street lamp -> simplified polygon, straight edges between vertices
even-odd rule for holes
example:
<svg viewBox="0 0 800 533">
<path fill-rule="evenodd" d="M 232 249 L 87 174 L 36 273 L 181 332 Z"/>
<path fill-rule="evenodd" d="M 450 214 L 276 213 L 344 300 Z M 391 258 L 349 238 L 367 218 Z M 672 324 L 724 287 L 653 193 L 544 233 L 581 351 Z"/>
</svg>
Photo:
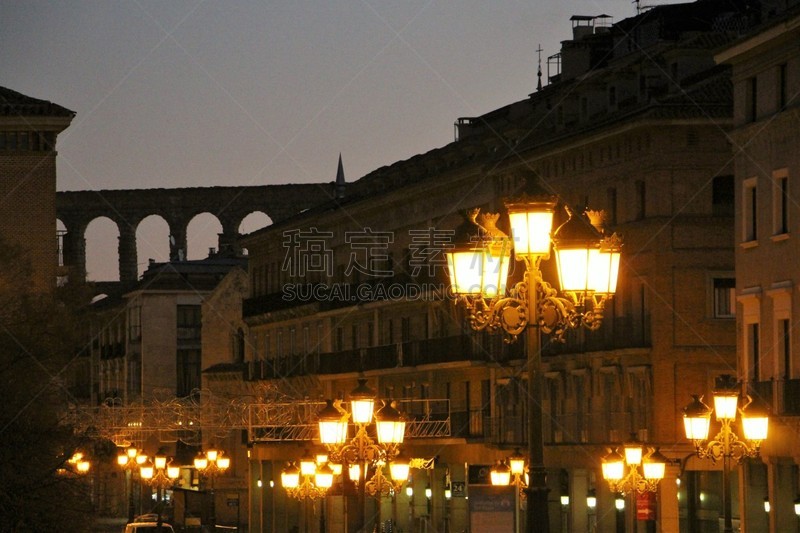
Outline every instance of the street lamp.
<svg viewBox="0 0 800 533">
<path fill-rule="evenodd" d="M 525 194 L 506 202 L 513 240 L 495 226 L 500 215 L 471 210 L 467 217 L 478 229 L 477 238 L 472 238 L 470 244 L 459 243 L 446 253 L 452 291 L 468 310 L 470 326 L 476 331 L 505 332 L 511 342 L 527 329 L 528 418 L 528 441 L 530 461 L 526 531 L 549 531 L 547 484 L 544 463 L 541 399 L 542 391 L 540 330 L 562 339 L 567 329 L 583 326 L 591 330 L 597 330 L 602 322 L 605 302 L 615 294 L 619 266 L 621 241 L 615 234 L 605 238 L 589 221 L 589 214 L 599 226 L 602 221 L 602 212 L 576 213 L 568 208 L 569 219 L 557 229 L 551 238 L 552 223 L 558 200 L 556 196 L 543 194 Z M 550 257 L 551 245 L 555 252 L 563 297 L 548 283 L 542 279 L 540 263 Z M 507 289 L 507 278 L 512 247 L 517 260 L 525 262 L 524 280 Z"/>
<path fill-rule="evenodd" d="M 739 394 L 739 387 L 734 377 L 730 375 L 721 375 L 716 380 L 713 396 L 715 417 L 721 424 L 721 429 L 710 441 L 708 438 L 712 409 L 702 402 L 702 396 L 692 395 L 693 401 L 684 409 L 684 425 L 687 439 L 692 440 L 699 457 L 709 459 L 714 463 L 722 458 L 723 464 L 723 497 L 724 533 L 732 533 L 732 509 L 730 480 L 731 458 L 740 463 L 747 457 L 755 457 L 759 455 L 761 442 L 767 438 L 768 426 L 768 415 L 766 409 L 756 406 L 750 397 L 746 395 L 747 403 L 740 409 L 738 408 Z M 731 424 L 735 421 L 737 412 L 741 413 L 744 440 L 740 439 L 733 430 Z"/>
<path fill-rule="evenodd" d="M 596 529 L 596 515 L 595 513 L 597 504 L 597 500 L 596 495 L 593 489 L 588 492 L 586 499 L 586 503 L 587 507 L 588 517 L 587 529 L 588 533 L 593 533 Z"/>
<path fill-rule="evenodd" d="M 307 452 L 299 461 L 299 468 L 293 461 L 281 474 L 281 483 L 286 491 L 288 496 L 303 501 L 304 507 L 304 522 L 305 532 L 309 531 L 310 519 L 308 512 L 309 507 L 308 502 L 313 502 L 317 499 L 321 499 L 320 531 L 324 533 L 326 524 L 324 499 L 333 482 L 335 476 L 341 474 L 341 465 L 336 468 L 328 462 L 328 455 L 320 454 L 312 458 Z"/>
<path fill-rule="evenodd" d="M 215 477 L 220 474 L 224 473 L 230 466 L 230 458 L 223 453 L 225 452 L 212 447 L 204 453 L 200 451 L 193 461 L 194 465 L 200 477 L 208 477 L 211 481 L 211 489 L 210 498 L 211 500 L 209 521 L 212 528 L 215 527 L 216 522 L 215 503 Z"/>
<path fill-rule="evenodd" d="M 393 402 L 384 402 L 381 408 L 375 412 L 376 392 L 366 384 L 366 379 L 359 379 L 356 388 L 349 393 L 349 414 L 342 406 L 342 401 L 328 400 L 325 407 L 318 413 L 318 420 L 320 441 L 326 448 L 334 461 L 348 466 L 350 477 L 359 487 L 358 531 L 364 529 L 365 517 L 365 494 L 380 495 L 398 490 L 407 479 L 409 463 L 398 458 L 404 438 L 406 423 L 402 415 L 395 407 Z M 349 440 L 349 419 L 355 424 L 355 435 Z M 383 466 L 389 464 L 391 482 L 383 475 Z M 374 422 L 375 438 L 371 437 L 368 430 Z"/>
<path fill-rule="evenodd" d="M 519 450 L 515 450 L 514 454 L 509 457 L 507 461 L 503 460 L 497 462 L 490 470 L 490 480 L 492 485 L 499 486 L 504 486 L 513 485 L 515 488 L 515 505 L 514 509 L 515 517 L 515 531 L 518 532 L 520 527 L 520 518 L 519 514 L 520 506 L 520 500 L 526 498 L 525 490 L 527 487 L 524 457 L 519 452 Z"/>
<path fill-rule="evenodd" d="M 117 464 L 124 470 L 126 479 L 126 488 L 128 495 L 128 522 L 134 521 L 135 509 L 133 483 L 133 475 L 139 472 L 141 466 L 149 460 L 146 455 L 141 454 L 139 449 L 134 446 L 130 446 L 121 450 L 117 457 Z"/>
<path fill-rule="evenodd" d="M 659 481 L 664 478 L 667 459 L 656 449 L 649 447 L 645 450 L 641 443 L 634 440 L 623 445 L 624 456 L 616 450 L 608 449 L 608 455 L 602 459 L 602 473 L 612 492 L 617 492 L 624 495 L 636 493 L 657 492 Z M 625 471 L 626 464 L 628 468 L 627 475 Z"/>
<path fill-rule="evenodd" d="M 75 452 L 71 458 L 68 461 L 74 468 L 77 473 L 82 475 L 88 473 L 91 467 L 91 463 L 85 456 L 82 452 Z"/>
<path fill-rule="evenodd" d="M 180 474 L 180 468 L 177 466 L 171 466 L 172 459 L 158 453 L 152 460 L 148 459 L 140 465 L 139 473 L 141 479 L 157 490 L 157 498 L 160 503 L 163 497 L 163 491 L 172 486 L 178 478 Z"/>
<path fill-rule="evenodd" d="M 81 476 L 87 474 L 91 468 L 91 462 L 86 457 L 83 452 L 77 451 L 68 459 L 66 460 L 66 464 L 62 467 L 56 469 L 56 474 L 64 476 L 76 474 Z"/>
<path fill-rule="evenodd" d="M 603 477 L 608 483 L 611 491 L 618 493 L 619 497 L 615 502 L 618 513 L 617 518 L 619 522 L 624 510 L 624 497 L 630 493 L 632 501 L 636 493 L 656 492 L 660 481 L 664 478 L 667 459 L 656 449 L 649 447 L 645 448 L 640 442 L 633 439 L 623 445 L 623 455 L 614 449 L 609 449 L 607 454 L 602 461 L 602 471 Z M 635 511 L 631 511 L 631 521 L 635 522 Z M 618 522 L 618 528 L 624 527 L 624 519 L 621 527 Z M 626 464 L 629 470 L 625 473 Z M 623 499 L 620 505 L 619 498 Z"/>
</svg>

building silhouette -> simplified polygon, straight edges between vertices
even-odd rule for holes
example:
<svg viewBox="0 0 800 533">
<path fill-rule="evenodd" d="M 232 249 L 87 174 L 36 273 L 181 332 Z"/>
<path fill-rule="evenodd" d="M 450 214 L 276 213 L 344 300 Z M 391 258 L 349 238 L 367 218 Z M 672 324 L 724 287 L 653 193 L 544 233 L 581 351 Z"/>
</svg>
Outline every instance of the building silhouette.
<svg viewBox="0 0 800 533">
<path fill-rule="evenodd" d="M 34 270 L 35 290 L 50 290 L 55 287 L 61 256 L 61 243 L 53 240 L 56 230 L 55 200 L 56 190 L 56 143 L 58 134 L 69 126 L 75 113 L 57 104 L 27 96 L 0 86 L 0 205 L 2 212 L 0 219 L 0 236 L 8 242 L 22 247 L 28 254 L 27 259 Z"/>
</svg>

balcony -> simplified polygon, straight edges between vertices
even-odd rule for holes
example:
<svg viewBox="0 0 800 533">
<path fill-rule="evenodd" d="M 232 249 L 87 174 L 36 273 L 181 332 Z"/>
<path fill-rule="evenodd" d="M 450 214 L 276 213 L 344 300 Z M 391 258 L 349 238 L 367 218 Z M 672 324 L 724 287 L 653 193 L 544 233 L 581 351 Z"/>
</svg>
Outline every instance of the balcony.
<svg viewBox="0 0 800 533">
<path fill-rule="evenodd" d="M 485 337 L 466 335 L 437 338 L 319 354 L 296 354 L 265 360 L 248 362 L 244 378 L 251 381 L 317 374 L 327 375 L 416 366 L 463 362 L 503 363 L 524 357 L 524 343 L 505 344 L 500 337 Z"/>
</svg>

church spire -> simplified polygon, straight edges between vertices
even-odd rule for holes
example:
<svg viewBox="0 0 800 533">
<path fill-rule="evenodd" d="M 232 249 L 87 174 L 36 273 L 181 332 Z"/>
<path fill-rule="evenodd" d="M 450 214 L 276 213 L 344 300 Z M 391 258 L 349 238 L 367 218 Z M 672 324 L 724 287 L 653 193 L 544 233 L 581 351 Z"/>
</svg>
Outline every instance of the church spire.
<svg viewBox="0 0 800 533">
<path fill-rule="evenodd" d="M 345 191 L 346 185 L 341 152 L 339 155 L 338 166 L 335 184 L 335 199 L 343 199 L 345 195 Z"/>
</svg>

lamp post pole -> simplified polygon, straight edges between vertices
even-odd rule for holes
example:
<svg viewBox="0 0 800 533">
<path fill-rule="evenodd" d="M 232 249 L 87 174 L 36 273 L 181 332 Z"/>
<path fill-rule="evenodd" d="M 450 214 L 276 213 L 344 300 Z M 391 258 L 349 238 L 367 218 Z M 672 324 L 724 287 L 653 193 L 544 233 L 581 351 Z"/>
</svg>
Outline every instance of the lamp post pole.
<svg viewBox="0 0 800 533">
<path fill-rule="evenodd" d="M 541 338 L 536 315 L 537 305 L 537 289 L 541 273 L 537 266 L 532 262 L 528 266 L 525 275 L 528 279 L 528 308 L 530 315 L 526 332 L 527 340 L 527 351 L 528 395 L 527 401 L 528 417 L 528 444 L 529 466 L 528 503 L 526 513 L 526 531 L 545 533 L 549 532 L 548 501 L 548 492 L 544 462 L 542 395 L 541 354 Z M 534 526 L 538 524 L 538 529 Z"/>
<path fill-rule="evenodd" d="M 731 456 L 730 449 L 730 431 L 724 432 L 723 453 L 723 470 L 722 474 L 723 494 L 724 533 L 732 533 L 732 510 L 730 478 L 730 460 Z"/>
</svg>

